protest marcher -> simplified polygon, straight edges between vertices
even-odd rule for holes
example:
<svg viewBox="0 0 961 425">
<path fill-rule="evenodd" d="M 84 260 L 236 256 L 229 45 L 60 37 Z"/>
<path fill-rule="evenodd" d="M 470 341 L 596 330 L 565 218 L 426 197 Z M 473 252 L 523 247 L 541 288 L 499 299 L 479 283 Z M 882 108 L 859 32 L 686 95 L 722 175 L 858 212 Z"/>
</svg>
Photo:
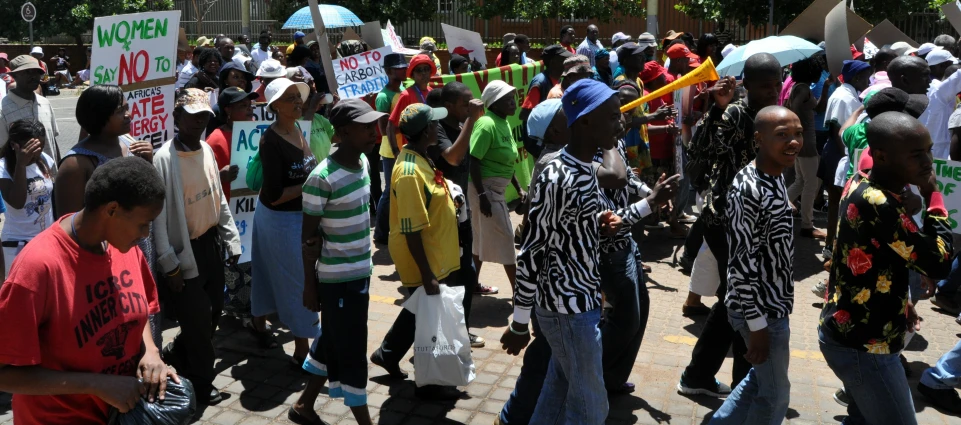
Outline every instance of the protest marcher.
<svg viewBox="0 0 961 425">
<path fill-rule="evenodd" d="M 611 66 L 611 52 L 606 49 L 599 49 L 595 54 L 593 72 L 593 78 L 609 86 L 613 85 L 613 69 Z"/>
<path fill-rule="evenodd" d="M 229 87 L 235 87 L 249 93 L 253 91 L 252 82 L 255 77 L 253 73 L 249 72 L 244 68 L 233 62 L 226 62 L 220 69 L 218 78 L 221 85 L 219 89 L 223 90 Z"/>
<path fill-rule="evenodd" d="M 590 65 L 587 57 L 578 54 L 569 58 L 564 61 L 564 71 L 561 75 L 561 81 L 553 87 L 551 89 L 547 97 L 549 99 L 557 99 L 561 98 L 565 89 L 580 79 L 593 78 L 593 70 Z"/>
<path fill-rule="evenodd" d="M 573 55 L 577 53 L 573 44 L 576 37 L 576 33 L 573 27 L 569 25 L 566 25 L 560 28 L 559 44 L 566 50 Z"/>
<path fill-rule="evenodd" d="M 781 66 L 771 54 L 757 53 L 745 62 L 743 84 L 747 92 L 746 98 L 734 101 L 735 81 L 729 77 L 718 81 L 712 92 L 714 104 L 702 125 L 707 130 L 708 162 L 713 165 L 710 173 L 701 216 L 704 240 L 717 260 L 719 285 L 716 293 L 719 299 L 712 307 L 692 352 L 692 358 L 680 378 L 677 388 L 681 394 L 703 394 L 720 397 L 730 393 L 732 387 L 736 387 L 747 374 L 751 366 L 744 356 L 747 351 L 743 338 L 732 328 L 723 299 L 728 290 L 727 267 L 722 266 L 728 255 L 726 200 L 728 189 L 736 174 L 756 157 L 754 119 L 759 109 L 777 104 L 781 84 Z M 727 386 L 715 378 L 733 342 L 732 386 Z"/>
<path fill-rule="evenodd" d="M 293 43 L 287 46 L 284 52 L 289 56 L 293 52 L 294 48 L 300 46 L 304 46 L 305 42 L 304 38 L 307 37 L 305 33 L 301 31 L 296 31 L 293 36 Z"/>
<path fill-rule="evenodd" d="M 366 154 L 375 148 L 377 137 L 377 120 L 387 115 L 375 111 L 361 99 L 348 99 L 339 102 L 331 111 L 331 122 L 340 141 L 334 154 L 324 160 L 311 172 L 303 186 L 303 225 L 302 234 L 304 282 L 303 303 L 309 310 L 321 312 L 323 332 L 315 341 L 303 368 L 312 375 L 300 397 L 288 410 L 288 419 L 297 424 L 323 423 L 313 408 L 321 389 L 329 381 L 328 397 L 343 398 L 358 424 L 372 425 L 367 403 L 367 329 L 370 279 L 373 269 L 371 257 L 370 216 L 367 211 L 370 200 L 370 183 Z"/>
<path fill-rule="evenodd" d="M 154 152 L 150 143 L 136 140 L 129 136 L 131 120 L 129 106 L 120 87 L 113 85 L 96 85 L 82 91 L 77 102 L 76 119 L 79 125 L 87 132 L 88 136 L 80 141 L 69 151 L 65 154 L 56 172 L 55 185 L 55 218 L 78 211 L 84 207 L 83 189 L 96 169 L 112 159 L 129 156 L 138 156 L 151 163 Z M 145 250 L 148 260 L 153 261 L 152 253 Z"/>
<path fill-rule="evenodd" d="M 708 58 L 711 58 L 715 64 L 719 64 L 723 59 L 721 56 L 721 50 L 722 46 L 718 40 L 717 36 L 712 33 L 705 33 L 697 40 L 696 49 L 696 55 L 699 57 L 698 62 L 705 63 Z"/>
<path fill-rule="evenodd" d="M 304 84 L 281 78 L 273 81 L 266 89 L 267 107 L 278 119 L 263 133 L 260 152 L 263 169 L 263 184 L 257 204 L 252 237 L 252 272 L 251 314 L 256 317 L 276 313 L 294 336 L 295 348 L 291 361 L 293 367 L 300 369 L 308 355 L 308 339 L 317 337 L 319 333 L 317 314 L 307 309 L 303 304 L 304 274 L 300 244 L 300 233 L 303 219 L 302 186 L 317 163 L 296 121 L 303 117 L 303 103 L 308 99 L 309 88 Z"/>
<path fill-rule="evenodd" d="M 958 46 L 954 37 L 946 34 L 942 34 L 934 38 L 933 43 L 935 46 L 945 50 L 952 54 L 954 56 L 958 56 Z"/>
<path fill-rule="evenodd" d="M 200 54 L 198 60 L 199 69 L 184 86 L 186 88 L 194 88 L 204 90 L 209 89 L 220 90 L 219 71 L 223 65 L 225 60 L 217 49 L 211 48 L 205 48 Z"/>
<path fill-rule="evenodd" d="M 435 53 L 437 50 L 437 42 L 431 37 L 426 36 L 421 38 L 418 44 L 421 50 L 421 54 L 428 56 L 435 66 L 432 75 L 440 75 L 441 65 L 440 60 Z M 509 42 L 505 42 L 506 45 Z"/>
<path fill-rule="evenodd" d="M 304 106 L 304 111 L 303 120 L 311 120 L 311 130 L 309 140 L 309 145 L 312 152 L 317 160 L 321 161 L 329 156 L 332 146 L 335 130 L 328 119 L 321 112 L 321 108 L 325 108 L 333 102 L 336 102 L 333 95 L 315 92 L 311 94 Z M 368 174 L 372 176 L 377 173 L 370 170 L 372 166 L 368 166 Z M 375 182 L 380 183 L 379 175 L 377 179 L 371 178 L 371 185 Z M 372 195 L 374 192 L 372 188 Z"/>
<path fill-rule="evenodd" d="M 184 87 L 199 70 L 199 62 L 200 56 L 204 49 L 203 47 L 198 46 L 193 49 L 193 52 L 191 58 L 177 73 L 177 80 L 174 87 L 179 90 Z"/>
<path fill-rule="evenodd" d="M 241 254 L 241 242 L 229 206 L 223 193 L 214 153 L 201 138 L 213 113 L 209 105 L 209 95 L 202 90 L 187 88 L 178 96 L 173 113 L 178 132 L 159 149 L 152 160 L 165 185 L 166 201 L 161 213 L 152 223 L 159 271 L 163 273 L 170 304 L 179 322 L 181 332 L 163 350 L 164 360 L 173 365 L 193 382 L 199 404 L 216 404 L 223 400 L 220 391 L 213 386 L 215 354 L 212 339 L 223 311 L 225 283 L 224 254 L 226 250 L 228 265 L 235 264 Z"/>
<path fill-rule="evenodd" d="M 821 74 L 821 66 L 811 58 L 792 64 L 791 76 L 795 83 L 789 93 L 787 101 L 784 105 L 797 115 L 801 121 L 804 132 L 804 142 L 794 164 L 795 178 L 794 182 L 788 189 L 788 198 L 793 206 L 800 197 L 800 203 L 794 206 L 801 218 L 801 236 L 816 239 L 824 239 L 827 235 L 824 231 L 815 227 L 813 219 L 815 198 L 820 196 L 821 181 L 817 176 L 817 171 L 820 160 L 816 144 L 817 139 L 816 134 L 815 117 L 816 109 L 820 99 L 811 92 L 811 86 L 816 83 Z"/>
<path fill-rule="evenodd" d="M 897 58 L 896 53 L 888 47 L 884 47 L 877 52 L 872 59 L 873 66 L 875 71 L 872 77 L 870 86 L 863 91 L 860 96 L 862 100 L 870 93 L 892 86 L 891 81 L 888 75 L 887 68 L 892 61 Z"/>
<path fill-rule="evenodd" d="M 264 95 L 267 86 L 274 80 L 278 78 L 284 78 L 286 75 L 285 67 L 278 61 L 274 59 L 267 59 L 262 62 L 259 69 L 257 70 L 256 77 L 260 80 L 261 84 L 254 92 L 258 94 L 257 101 L 262 103 L 267 101 Z"/>
<path fill-rule="evenodd" d="M 387 119 L 379 121 L 379 130 L 382 135 L 379 150 L 384 179 L 384 189 L 377 198 L 375 229 L 373 237 L 375 243 L 386 244 L 389 231 L 389 205 L 391 176 L 396 156 L 400 149 L 400 137 L 396 131 L 388 131 Z M 405 56 L 398 53 L 392 53 L 385 56 L 384 65 L 388 78 L 388 83 L 377 95 L 375 102 L 375 110 L 390 115 L 397 104 L 401 93 L 405 91 L 403 83 L 408 76 L 409 68 Z"/>
<path fill-rule="evenodd" d="M 619 65 L 619 60 L 617 56 L 616 51 L 621 45 L 632 40 L 632 36 L 622 33 L 624 32 L 618 32 L 612 35 L 612 44 L 610 49 L 611 53 L 611 58 L 610 63 L 611 69 L 616 69 Z"/>
<path fill-rule="evenodd" d="M 465 84 L 456 81 L 447 84 L 440 90 L 433 91 L 428 96 L 428 105 L 434 108 L 444 107 L 449 113 L 444 119 L 438 121 L 437 132 L 437 144 L 428 148 L 427 153 L 439 172 L 462 191 L 468 188 L 471 158 L 469 154 L 471 138 L 477 123 L 485 114 L 484 104 L 481 100 L 473 98 L 473 94 Z M 470 213 L 471 205 L 461 212 L 466 212 L 465 217 L 458 217 L 458 240 L 461 251 L 460 258 L 460 268 L 452 285 L 465 286 L 464 309 L 465 323 L 469 332 L 472 296 L 479 284 L 473 256 L 473 227 Z M 472 348 L 482 348 L 485 344 L 484 338 L 472 333 L 468 333 Z M 487 288 L 481 288 L 481 293 Z"/>
<path fill-rule="evenodd" d="M 212 150 L 216 161 L 222 186 L 222 192 L 229 203 L 230 197 L 230 185 L 238 176 L 239 168 L 235 165 L 231 165 L 231 150 L 232 131 L 234 122 L 253 120 L 252 103 L 257 97 L 257 93 L 250 93 L 236 87 L 227 87 L 218 95 L 218 102 L 223 118 L 223 124 L 214 130 L 207 136 L 206 143 Z"/>
<path fill-rule="evenodd" d="M 595 55 L 597 51 L 605 49 L 598 39 L 599 35 L 599 30 L 597 26 L 593 24 L 587 26 L 587 35 L 577 48 L 576 54 L 582 55 L 588 58 L 591 67 L 595 66 Z"/>
<path fill-rule="evenodd" d="M 279 62 L 284 66 L 288 65 L 287 64 L 286 59 L 286 54 L 285 52 L 278 49 L 279 50 L 275 50 L 271 55 L 271 58 Z"/>
<path fill-rule="evenodd" d="M 466 73 L 471 71 L 470 67 L 470 63 L 469 59 L 463 56 L 456 54 L 452 54 L 448 65 L 449 65 L 450 74 L 453 75 Z"/>
<path fill-rule="evenodd" d="M 14 79 L 16 86 L 7 93 L 0 102 L 0 148 L 8 142 L 8 130 L 14 122 L 24 119 L 38 121 L 43 125 L 46 131 L 46 143 L 43 151 L 58 163 L 52 168 L 55 173 L 58 169 L 61 158 L 59 148 L 56 142 L 59 132 L 53 107 L 45 97 L 36 95 L 36 92 L 46 71 L 41 67 L 42 63 L 27 55 L 19 55 L 10 62 L 11 70 L 7 73 Z"/>
<path fill-rule="evenodd" d="M 794 238 L 792 207 L 784 182 L 783 171 L 794 165 L 803 144 L 804 129 L 798 116 L 782 106 L 767 106 L 756 114 L 754 140 L 758 148 L 757 157 L 735 176 L 727 198 L 729 257 L 718 261 L 726 263 L 728 286 L 724 301 L 728 308 L 729 319 L 734 329 L 748 343 L 745 358 L 754 366 L 713 416 L 711 424 L 782 424 L 787 412 L 790 396 L 788 370 L 790 355 L 790 315 L 793 309 L 793 276 Z"/>
<path fill-rule="evenodd" d="M 508 354 L 516 355 L 531 341 L 528 327 L 535 304 L 541 333 L 553 351 L 544 384 L 531 418 L 531 423 L 564 423 L 594 425 L 604 423 L 608 412 L 608 401 L 603 379 L 601 334 L 598 326 L 601 311 L 599 233 L 615 234 L 621 221 L 602 203 L 592 161 L 599 149 L 609 150 L 616 145 L 618 136 L 623 130 L 617 92 L 594 80 L 586 79 L 573 84 L 561 99 L 572 135 L 571 142 L 536 178 L 529 215 L 530 224 L 524 230 L 522 246 L 518 258 L 518 281 L 513 318 L 501 340 Z M 553 270 L 547 280 L 544 268 Z"/>
<path fill-rule="evenodd" d="M 936 365 L 925 370 L 922 375 L 917 388 L 919 392 L 940 408 L 956 415 L 961 413 L 961 399 L 956 391 L 961 373 L 961 341 L 937 361 Z"/>
<path fill-rule="evenodd" d="M 935 73 L 937 67 L 931 65 L 931 85 L 927 92 L 929 100 L 929 105 L 920 119 L 921 123 L 929 129 L 934 146 L 932 150 L 933 156 L 937 158 L 948 158 L 950 154 L 950 133 L 948 127 L 948 120 L 956 105 L 956 98 L 961 89 L 961 74 L 956 73 L 941 81 Z M 928 64 L 932 64 L 932 58 L 936 56 L 947 63 L 952 63 L 958 61 L 945 50 L 937 50 L 928 55 Z M 944 58 L 945 54 L 949 57 Z"/>
<path fill-rule="evenodd" d="M 521 53 L 520 49 L 513 42 L 505 44 L 503 48 L 500 55 L 500 59 L 497 63 L 498 66 L 507 66 L 512 64 L 516 64 L 523 65 Z"/>
<path fill-rule="evenodd" d="M 147 315 L 159 312 L 155 283 L 143 254 L 135 247 L 138 239 L 147 237 L 150 224 L 164 207 L 164 185 L 153 166 L 139 159 L 126 158 L 113 161 L 94 172 L 84 192 L 85 206 L 83 210 L 61 219 L 35 237 L 20 254 L 16 265 L 0 291 L 0 321 L 17 325 L 0 327 L 0 339 L 8 342 L 0 357 L 0 390 L 13 394 L 12 410 L 18 423 L 64 425 L 90 425 L 107 423 L 111 408 L 127 413 L 144 397 L 150 403 L 165 399 L 166 378 L 180 382 L 174 370 L 165 365 L 150 333 Z M 116 313 L 105 320 L 97 333 L 86 330 L 74 337 L 76 326 L 102 303 L 117 305 Z M 103 297 L 91 300 L 84 293 L 102 285 L 105 276 L 123 282 L 110 291 L 103 291 Z M 98 335 L 114 335 L 104 344 L 97 344 Z"/>
<path fill-rule="evenodd" d="M 873 163 L 870 170 L 858 172 L 846 188 L 842 205 L 844 215 L 840 221 L 834 252 L 846 260 L 833 262 L 819 328 L 820 349 L 831 369 L 842 382 L 848 398 L 848 415 L 851 420 L 866 423 L 916 423 L 914 404 L 899 354 L 905 344 L 905 334 L 919 328 L 918 316 L 909 297 L 909 271 L 915 271 L 932 278 L 941 278 L 949 272 L 953 242 L 947 213 L 937 187 L 930 152 L 932 144 L 928 131 L 918 120 L 899 112 L 886 112 L 873 119 L 867 126 L 867 136 Z M 917 186 L 927 208 L 923 215 L 923 227 L 919 226 L 908 213 L 900 195 L 908 183 Z"/>
<path fill-rule="evenodd" d="M 457 278 L 455 273 L 460 267 L 457 233 L 457 210 L 444 178 L 437 179 L 437 169 L 427 152 L 428 148 L 437 144 L 437 121 L 448 116 L 445 108 L 434 109 L 424 104 L 412 103 L 399 114 L 398 127 L 408 142 L 400 151 L 392 174 L 390 211 L 391 227 L 388 248 L 402 283 L 410 295 L 421 289 L 429 296 L 439 295 L 439 285 Z M 399 363 L 413 344 L 416 330 L 416 315 L 403 308 L 379 347 L 370 357 L 372 363 L 385 369 L 392 379 L 403 379 L 408 376 L 399 368 Z M 415 395 L 420 398 L 442 400 L 455 400 L 463 394 L 455 388 L 433 385 L 416 387 Z"/>
<path fill-rule="evenodd" d="M 521 106 L 521 111 L 519 117 L 522 123 L 526 123 L 531 111 L 540 103 L 546 100 L 551 89 L 560 82 L 561 75 L 564 70 L 563 63 L 574 54 L 559 45 L 552 45 L 545 48 L 540 56 L 545 68 L 531 80 L 526 96 Z M 525 135 L 523 143 L 526 150 L 536 158 L 540 156 L 542 147 Z M 526 134 L 526 124 L 522 124 L 522 134 Z"/>
<path fill-rule="evenodd" d="M 382 90 L 383 98 L 378 93 L 377 110 L 381 112 L 386 112 L 386 102 L 390 100 L 390 114 L 385 127 L 384 132 L 390 151 L 388 155 L 395 156 L 407 141 L 399 130 L 400 114 L 407 106 L 417 103 L 426 103 L 426 97 L 431 90 L 429 83 L 431 76 L 435 75 L 436 67 L 434 63 L 427 55 L 419 54 L 412 58 L 409 65 L 405 68 L 400 67 L 401 62 L 395 58 L 391 62 L 396 70 L 391 72 L 399 75 L 402 70 L 406 71 L 406 77 L 413 80 L 414 84 L 397 94 L 390 97 L 394 91 L 394 86 L 390 83 L 386 88 L 389 92 Z M 389 234 L 393 232 L 390 216 L 392 197 L 388 183 L 393 181 L 393 170 L 396 159 L 384 157 L 385 150 L 382 146 L 381 151 L 384 166 L 385 180 L 389 169 L 391 174 L 389 179 L 385 182 L 385 189 L 377 206 L 378 214 L 373 238 L 376 243 L 383 243 L 388 241 Z M 400 83 L 395 87 L 400 88 Z"/>
<path fill-rule="evenodd" d="M 476 123 L 470 136 L 470 180 L 468 196 L 473 226 L 473 250 L 475 268 L 479 276 L 483 262 L 502 264 L 512 288 L 515 289 L 516 259 L 514 252 L 514 232 L 505 198 L 507 186 L 512 184 L 521 202 L 525 202 L 526 193 L 517 180 L 514 164 L 519 153 L 507 118 L 514 115 L 516 111 L 515 87 L 499 80 L 489 82 L 483 91 L 482 100 L 487 111 Z M 499 288 L 479 285 L 474 292 L 485 294 L 496 294 Z"/>
<path fill-rule="evenodd" d="M 53 159 L 43 151 L 43 146 L 46 142 L 46 133 L 43 125 L 36 121 L 21 120 L 13 123 L 9 130 L 10 140 L 0 150 L 0 190 L 3 200 L 5 217 L 2 235 L 2 259 L 4 263 L 4 276 L 9 276 L 12 263 L 28 242 L 54 223 L 52 203 L 53 184 L 55 176 Z"/>
<path fill-rule="evenodd" d="M 250 54 L 255 68 L 259 69 L 264 61 L 271 59 L 271 49 L 270 45 L 272 41 L 272 33 L 268 30 L 261 30 L 259 37 L 259 43 L 254 46 Z"/>
<path fill-rule="evenodd" d="M 504 46 L 512 42 L 519 49 L 521 57 L 519 64 L 524 65 L 534 63 L 534 61 L 527 56 L 527 53 L 530 49 L 530 40 L 527 35 L 521 34 L 514 35 L 508 42 L 507 40 L 509 34 L 505 34 L 505 39 Z M 495 64 L 500 64 L 504 52 L 498 54 L 495 60 Z"/>
<path fill-rule="evenodd" d="M 323 92 L 327 92 L 326 88 L 322 91 L 320 86 L 326 87 L 326 79 L 319 81 L 322 77 L 323 71 L 309 59 L 311 54 L 309 48 L 302 46 L 296 46 L 292 52 L 287 55 L 287 63 L 288 79 L 292 79 L 291 72 L 292 69 L 299 69 L 302 75 L 303 82 L 307 84 L 311 91 L 317 90 Z"/>
</svg>

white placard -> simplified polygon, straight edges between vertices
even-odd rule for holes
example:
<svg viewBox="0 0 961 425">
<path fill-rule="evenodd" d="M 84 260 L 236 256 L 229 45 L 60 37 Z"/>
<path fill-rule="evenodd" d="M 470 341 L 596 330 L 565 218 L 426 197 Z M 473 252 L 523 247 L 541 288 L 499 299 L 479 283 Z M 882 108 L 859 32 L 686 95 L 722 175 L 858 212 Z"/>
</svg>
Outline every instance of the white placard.
<svg viewBox="0 0 961 425">
<path fill-rule="evenodd" d="M 246 178 L 248 163 L 252 157 L 256 154 L 259 149 L 262 135 L 272 123 L 272 121 L 250 121 L 246 122 L 234 122 L 231 138 L 231 165 L 238 165 L 238 177 L 231 184 L 231 191 L 242 189 L 247 189 Z M 311 121 L 298 121 L 305 140 L 309 141 L 311 125 Z"/>
<path fill-rule="evenodd" d="M 176 50 L 178 42 L 180 11 L 164 11 L 119 15 L 95 18 L 93 33 L 91 60 L 91 84 L 112 84 L 123 85 L 173 77 L 176 71 Z"/>
<path fill-rule="evenodd" d="M 129 135 L 135 139 L 150 142 L 155 149 L 159 148 L 164 142 L 171 139 L 175 133 L 173 120 L 174 98 L 175 86 L 172 84 L 127 91 L 123 92 L 130 110 L 131 128 Z"/>
<path fill-rule="evenodd" d="M 407 55 L 415 55 L 420 53 L 420 50 L 416 49 L 410 49 L 405 47 L 401 39 L 397 34 L 389 19 L 386 26 L 382 33 L 384 40 L 386 46 L 390 46 L 393 52 L 401 53 Z"/>
<path fill-rule="evenodd" d="M 229 203 L 235 224 L 237 228 L 241 242 L 242 252 L 238 262 L 239 264 L 251 262 L 252 227 L 254 220 L 254 215 L 258 197 L 255 194 L 250 196 L 232 197 Z"/>
<path fill-rule="evenodd" d="M 441 26 L 446 38 L 449 52 L 459 54 L 470 59 L 476 60 L 483 65 L 487 66 L 486 50 L 482 39 L 479 33 L 460 28 L 442 23 Z"/>
<path fill-rule="evenodd" d="M 376 93 L 383 89 L 388 83 L 388 77 L 383 67 L 384 57 L 392 52 L 391 46 L 387 46 L 344 58 L 334 60 L 333 64 L 338 88 L 338 93 L 341 99 L 346 99 L 362 97 L 370 93 Z"/>
</svg>

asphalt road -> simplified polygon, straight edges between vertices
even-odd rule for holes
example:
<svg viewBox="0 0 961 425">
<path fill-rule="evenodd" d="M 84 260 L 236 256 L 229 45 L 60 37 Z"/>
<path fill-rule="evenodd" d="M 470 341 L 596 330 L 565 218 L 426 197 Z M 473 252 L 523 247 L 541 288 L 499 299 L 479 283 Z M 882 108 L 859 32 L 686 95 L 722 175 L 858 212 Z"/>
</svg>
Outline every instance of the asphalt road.
<svg viewBox="0 0 961 425">
<path fill-rule="evenodd" d="M 78 90 L 69 90 L 63 89 L 61 95 L 46 98 L 50 101 L 53 108 L 59 131 L 59 135 L 57 141 L 61 154 L 65 153 L 75 145 L 79 141 L 80 127 L 75 118 L 75 110 L 80 91 Z"/>
</svg>

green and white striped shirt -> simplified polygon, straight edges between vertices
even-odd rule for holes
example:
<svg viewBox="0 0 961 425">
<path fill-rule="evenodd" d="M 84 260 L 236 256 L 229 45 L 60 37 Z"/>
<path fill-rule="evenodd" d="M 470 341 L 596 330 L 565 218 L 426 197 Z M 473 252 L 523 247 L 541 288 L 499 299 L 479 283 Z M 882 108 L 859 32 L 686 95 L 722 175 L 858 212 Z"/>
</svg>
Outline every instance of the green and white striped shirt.
<svg viewBox="0 0 961 425">
<path fill-rule="evenodd" d="M 321 217 L 320 229 L 323 239 L 323 245 L 320 257 L 315 265 L 319 283 L 337 283 L 369 278 L 372 273 L 370 225 L 369 213 L 370 187 L 367 157 L 361 154 L 362 169 L 353 169 L 347 168 L 327 157 L 310 174 L 303 187 L 303 213 Z"/>
</svg>

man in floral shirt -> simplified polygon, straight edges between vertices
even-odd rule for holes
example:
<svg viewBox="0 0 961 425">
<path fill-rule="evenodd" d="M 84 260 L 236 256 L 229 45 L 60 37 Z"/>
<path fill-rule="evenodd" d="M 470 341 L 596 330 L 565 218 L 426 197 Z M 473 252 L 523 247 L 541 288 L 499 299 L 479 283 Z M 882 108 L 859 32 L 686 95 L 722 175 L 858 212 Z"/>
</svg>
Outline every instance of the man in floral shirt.
<svg viewBox="0 0 961 425">
<path fill-rule="evenodd" d="M 829 366 L 842 381 L 851 401 L 848 406 L 849 418 L 857 423 L 916 423 L 912 397 L 898 354 L 904 347 L 905 333 L 916 328 L 919 320 L 909 299 L 908 269 L 936 279 L 946 276 L 950 269 L 953 238 L 942 198 L 938 190 L 932 166 L 931 139 L 927 129 L 914 118 L 899 112 L 888 112 L 878 116 L 867 127 L 867 137 L 873 160 L 873 168 L 855 176 L 842 196 L 838 232 L 829 284 L 819 326 L 820 348 Z M 924 213 L 923 229 L 912 220 L 903 202 L 903 191 L 907 184 L 917 185 L 928 208 Z"/>
</svg>

